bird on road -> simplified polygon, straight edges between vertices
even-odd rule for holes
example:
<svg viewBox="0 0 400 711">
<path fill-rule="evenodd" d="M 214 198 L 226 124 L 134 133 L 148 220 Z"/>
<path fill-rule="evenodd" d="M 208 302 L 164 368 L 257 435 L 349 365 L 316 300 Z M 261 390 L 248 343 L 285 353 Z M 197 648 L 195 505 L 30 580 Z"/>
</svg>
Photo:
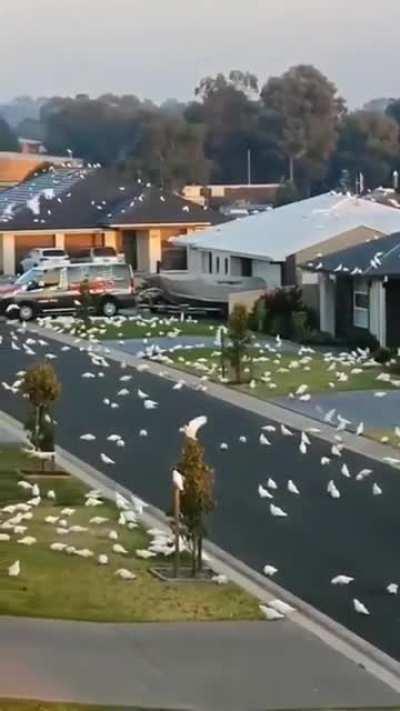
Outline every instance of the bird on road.
<svg viewBox="0 0 400 711">
<path fill-rule="evenodd" d="M 394 594 L 397 595 L 398 593 L 399 585 L 395 583 L 390 583 L 386 588 L 386 589 L 390 594 Z"/>
<path fill-rule="evenodd" d="M 366 615 L 370 615 L 370 613 L 366 606 L 360 601 L 357 599 L 353 599 L 353 606 L 356 612 L 360 614 Z"/>
<path fill-rule="evenodd" d="M 275 575 L 278 571 L 278 569 L 272 565 L 268 564 L 266 565 L 265 565 L 263 569 L 263 573 L 267 576 L 271 577 Z"/>
<path fill-rule="evenodd" d="M 284 510 L 277 506 L 273 504 L 270 504 L 270 512 L 272 516 L 277 517 L 287 517 L 288 515 Z"/>
<path fill-rule="evenodd" d="M 336 585 L 347 585 L 354 581 L 354 578 L 350 576 L 344 574 L 340 574 L 331 579 L 331 584 Z"/>
<path fill-rule="evenodd" d="M 295 494 L 300 495 L 300 492 L 298 488 L 295 483 L 291 480 L 289 480 L 287 486 L 288 491 L 291 493 Z"/>
<path fill-rule="evenodd" d="M 260 498 L 264 498 L 273 499 L 273 497 L 268 490 L 264 488 L 261 484 L 259 484 L 258 489 L 258 493 L 260 497 Z"/>
</svg>

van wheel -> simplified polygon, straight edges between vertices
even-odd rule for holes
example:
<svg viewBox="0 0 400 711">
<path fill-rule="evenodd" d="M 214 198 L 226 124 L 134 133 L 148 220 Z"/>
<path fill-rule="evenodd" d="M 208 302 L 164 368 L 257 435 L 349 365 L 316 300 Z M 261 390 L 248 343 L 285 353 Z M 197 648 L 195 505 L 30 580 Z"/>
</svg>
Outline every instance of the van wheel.
<svg viewBox="0 0 400 711">
<path fill-rule="evenodd" d="M 29 321 L 34 319 L 36 314 L 35 315 L 35 310 L 33 306 L 32 305 L 27 303 L 28 304 L 21 304 L 19 308 L 19 319 L 22 321 Z"/>
<path fill-rule="evenodd" d="M 107 299 L 102 302 L 100 309 L 101 313 L 104 317 L 111 318 L 117 315 L 118 311 L 118 306 L 116 302 L 112 299 Z"/>
</svg>

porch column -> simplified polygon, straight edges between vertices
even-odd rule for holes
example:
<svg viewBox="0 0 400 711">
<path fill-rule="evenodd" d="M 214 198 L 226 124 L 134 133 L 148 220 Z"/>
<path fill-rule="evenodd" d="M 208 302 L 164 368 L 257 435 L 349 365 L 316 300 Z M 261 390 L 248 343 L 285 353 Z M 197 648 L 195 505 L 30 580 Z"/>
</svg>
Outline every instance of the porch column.
<svg viewBox="0 0 400 711">
<path fill-rule="evenodd" d="M 369 317 L 370 323 L 370 331 L 378 340 L 381 346 L 386 346 L 386 290 L 384 287 L 382 282 L 378 280 L 373 280 L 370 289 Z"/>
<path fill-rule="evenodd" d="M 56 233 L 55 236 L 55 248 L 60 249 L 65 249 L 65 234 L 63 233 Z"/>
<path fill-rule="evenodd" d="M 157 263 L 161 261 L 162 252 L 161 247 L 161 229 L 150 229 L 149 232 L 148 242 L 149 256 L 149 272 L 154 274 L 157 270 Z"/>
<path fill-rule="evenodd" d="M 15 274 L 16 267 L 15 250 L 15 235 L 11 233 L 3 233 L 0 242 L 0 263 L 2 270 L 4 274 Z"/>
<path fill-rule="evenodd" d="M 117 236 L 117 232 L 115 231 L 107 231 L 105 232 L 104 233 L 104 246 L 107 247 L 111 247 L 118 251 Z"/>
<path fill-rule="evenodd" d="M 328 274 L 320 274 L 319 277 L 320 303 L 320 330 L 329 333 L 334 336 L 336 332 L 335 305 L 335 280 Z"/>
</svg>

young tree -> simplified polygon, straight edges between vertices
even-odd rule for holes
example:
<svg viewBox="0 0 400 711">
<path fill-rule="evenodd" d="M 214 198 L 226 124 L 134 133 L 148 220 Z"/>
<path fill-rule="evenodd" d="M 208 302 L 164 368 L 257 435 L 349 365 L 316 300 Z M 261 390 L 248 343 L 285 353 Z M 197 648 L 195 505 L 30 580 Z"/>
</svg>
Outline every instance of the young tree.
<svg viewBox="0 0 400 711">
<path fill-rule="evenodd" d="M 58 380 L 56 372 L 50 363 L 43 363 L 34 366 L 27 371 L 25 375 L 22 387 L 22 392 L 27 395 L 29 401 L 32 407 L 32 413 L 26 424 L 26 428 L 30 433 L 30 439 L 33 446 L 36 450 L 43 451 L 54 451 L 54 427 L 50 412 L 51 407 L 59 397 L 61 392 L 61 385 Z"/>
<path fill-rule="evenodd" d="M 90 316 L 90 312 L 93 305 L 93 298 L 90 289 L 90 284 L 89 279 L 86 278 L 80 283 L 79 288 L 80 295 L 79 302 L 80 300 L 79 314 L 82 320 L 85 329 L 90 328 L 91 323 Z"/>
<path fill-rule="evenodd" d="M 205 516 L 215 509 L 214 488 L 214 477 L 212 469 L 204 462 L 204 449 L 196 438 L 186 436 L 183 448 L 181 461 L 178 465 L 178 469 L 184 480 L 183 490 L 180 495 L 180 505 L 183 527 L 191 544 L 192 562 L 192 574 L 194 578 L 202 568 L 202 550 L 203 538 L 206 532 L 205 525 Z"/>
<path fill-rule="evenodd" d="M 228 359 L 235 373 L 235 379 L 237 383 L 242 383 L 243 367 L 243 362 L 245 357 L 248 353 L 249 346 L 251 342 L 251 336 L 248 325 L 248 316 L 246 307 L 241 304 L 236 304 L 228 320 L 228 336 L 230 343 L 226 351 Z"/>
</svg>

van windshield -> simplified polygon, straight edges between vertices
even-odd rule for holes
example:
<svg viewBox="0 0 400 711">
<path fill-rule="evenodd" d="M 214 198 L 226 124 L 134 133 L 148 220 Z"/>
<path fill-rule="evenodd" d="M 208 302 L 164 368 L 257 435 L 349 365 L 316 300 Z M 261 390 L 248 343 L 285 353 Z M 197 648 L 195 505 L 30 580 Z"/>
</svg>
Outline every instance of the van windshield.
<svg viewBox="0 0 400 711">
<path fill-rule="evenodd" d="M 29 270 L 23 274 L 16 280 L 15 284 L 20 285 L 25 285 L 32 282 L 40 282 L 43 277 L 43 271 L 39 269 L 36 268 Z"/>
</svg>

